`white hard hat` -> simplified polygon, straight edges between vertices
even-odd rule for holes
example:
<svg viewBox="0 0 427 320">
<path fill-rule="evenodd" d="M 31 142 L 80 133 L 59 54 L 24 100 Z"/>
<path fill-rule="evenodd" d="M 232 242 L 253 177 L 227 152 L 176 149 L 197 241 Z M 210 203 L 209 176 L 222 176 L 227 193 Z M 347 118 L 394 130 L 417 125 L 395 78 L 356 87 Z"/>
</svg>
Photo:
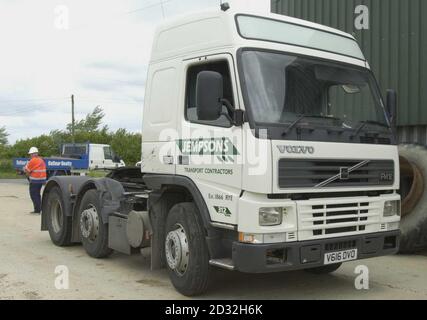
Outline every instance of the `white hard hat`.
<svg viewBox="0 0 427 320">
<path fill-rule="evenodd" d="M 39 152 L 38 148 L 34 147 L 31 147 L 28 154 L 31 154 L 29 155 L 34 154 L 38 154 Z"/>
</svg>

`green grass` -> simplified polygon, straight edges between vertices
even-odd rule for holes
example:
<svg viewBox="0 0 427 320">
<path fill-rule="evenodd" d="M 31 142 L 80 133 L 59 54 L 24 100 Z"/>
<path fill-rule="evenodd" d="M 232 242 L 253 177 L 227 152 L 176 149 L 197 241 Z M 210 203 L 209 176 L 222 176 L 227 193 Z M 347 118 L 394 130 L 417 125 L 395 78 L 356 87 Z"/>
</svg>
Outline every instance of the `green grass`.
<svg viewBox="0 0 427 320">
<path fill-rule="evenodd" d="M 12 164 L 12 160 L 10 159 L 0 159 L 0 179 L 23 179 L 26 177 L 17 174 Z"/>
<path fill-rule="evenodd" d="M 87 175 L 90 177 L 95 178 L 102 178 L 106 176 L 110 171 L 96 170 L 92 171 L 89 171 Z"/>
<path fill-rule="evenodd" d="M 23 179 L 26 177 L 16 174 L 16 172 L 0 172 L 0 179 Z"/>
</svg>

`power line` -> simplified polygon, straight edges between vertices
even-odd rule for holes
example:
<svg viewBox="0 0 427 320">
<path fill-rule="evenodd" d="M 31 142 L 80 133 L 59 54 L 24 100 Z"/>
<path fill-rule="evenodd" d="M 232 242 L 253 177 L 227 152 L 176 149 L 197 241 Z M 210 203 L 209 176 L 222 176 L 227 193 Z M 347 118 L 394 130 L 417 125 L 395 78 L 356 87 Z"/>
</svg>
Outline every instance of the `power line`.
<svg viewBox="0 0 427 320">
<path fill-rule="evenodd" d="M 142 100 L 131 99 L 113 98 L 100 98 L 92 96 L 79 96 L 78 98 L 81 100 L 86 100 L 99 101 L 104 100 L 102 101 L 117 102 L 122 102 L 137 103 L 141 103 L 144 101 Z"/>
<path fill-rule="evenodd" d="M 107 78 L 99 76 L 95 76 L 91 78 L 94 79 L 96 79 L 102 81 L 103 81 L 104 85 L 105 83 L 109 83 L 108 84 L 112 82 L 134 87 L 141 87 L 145 85 L 145 80 L 144 78 L 140 78 L 136 79 L 135 78 L 127 80 L 123 80 L 111 78 Z"/>
<path fill-rule="evenodd" d="M 79 98 L 79 101 L 91 102 L 102 103 L 100 102 L 109 103 L 124 104 L 135 105 L 139 105 L 143 103 L 143 101 L 137 102 L 139 101 L 133 101 L 135 102 L 122 100 L 106 99 L 93 99 L 83 98 Z"/>
<path fill-rule="evenodd" d="M 0 112 L 0 116 L 4 117 L 8 117 L 22 114 L 27 113 L 41 111 L 45 111 L 45 109 L 50 107 L 60 105 L 56 102 L 53 102 L 52 98 L 51 102 L 45 103 L 32 104 L 16 106 L 9 106 L 11 109 L 7 111 Z M 75 97 L 80 101 L 97 104 L 102 103 L 111 103 L 129 105 L 141 106 L 144 102 L 144 100 L 129 100 L 125 99 L 103 98 L 99 98 L 84 96 Z M 55 109 L 67 110 L 65 106 L 62 106 Z M 25 101 L 35 101 L 36 99 L 31 100 L 29 99 Z M 66 99 L 69 100 L 69 98 Z"/>
<path fill-rule="evenodd" d="M 161 6 L 162 9 L 164 9 L 164 4 L 174 1 L 175 0 L 169 0 L 163 1 L 161 0 L 157 3 L 152 4 L 141 8 L 133 10 L 123 13 L 124 14 L 134 14 L 132 13 L 143 11 L 154 7 Z"/>
<path fill-rule="evenodd" d="M 57 105 L 56 103 L 52 102 L 51 103 L 40 105 L 34 105 L 22 106 L 6 112 L 0 112 L 0 117 L 8 117 L 25 114 L 26 113 L 42 111 L 49 111 L 45 109 Z M 114 103 L 119 104 L 130 105 L 141 106 L 143 103 L 143 101 L 137 102 L 139 101 L 133 101 L 110 99 L 83 98 L 78 98 L 79 101 L 87 102 L 92 103 Z M 65 110 L 66 108 L 65 106 L 60 108 L 61 110 Z"/>
<path fill-rule="evenodd" d="M 37 107 L 35 108 L 31 108 L 23 109 L 19 111 L 8 113 L 1 113 L 0 116 L 3 117 L 8 117 L 17 115 L 29 112 L 40 111 L 44 108 L 41 107 Z"/>
<path fill-rule="evenodd" d="M 34 101 L 38 102 L 45 101 L 53 101 L 69 99 L 67 97 L 63 97 L 61 98 L 45 98 L 27 99 L 20 99 L 2 100 L 0 98 L 0 103 L 13 102 L 29 102 Z"/>
<path fill-rule="evenodd" d="M 13 108 L 17 111 L 19 111 L 21 109 L 25 109 L 35 107 L 40 107 L 54 105 L 54 104 L 58 105 L 58 102 L 49 102 L 45 103 L 38 103 L 21 105 L 9 105 L 9 107 Z"/>
<path fill-rule="evenodd" d="M 23 106 L 17 108 L 19 109 L 15 109 L 5 113 L 0 113 L 0 116 L 11 116 L 34 111 L 39 111 L 43 110 L 47 107 L 49 107 L 53 105 L 56 105 L 56 103 L 52 102 L 51 103 L 39 105 Z"/>
<path fill-rule="evenodd" d="M 0 114 L 0 117 L 10 117 L 19 116 L 23 114 L 31 111 L 35 111 L 36 112 L 42 110 L 40 109 L 36 109 L 34 110 L 28 110 L 21 112 L 12 113 L 4 114 Z"/>
<path fill-rule="evenodd" d="M 119 18 L 123 16 L 137 13 L 156 7 L 160 6 L 164 12 L 164 4 L 170 3 L 171 2 L 176 0 L 163 0 L 163 1 L 149 5 L 139 8 L 124 12 L 111 15 L 110 14 L 107 18 L 111 19 L 115 19 Z M 86 23 L 73 27 L 73 29 L 77 29 L 82 28 L 94 26 L 95 22 L 89 22 L 91 23 Z M 165 16 L 165 14 L 163 11 L 163 16 Z"/>
</svg>

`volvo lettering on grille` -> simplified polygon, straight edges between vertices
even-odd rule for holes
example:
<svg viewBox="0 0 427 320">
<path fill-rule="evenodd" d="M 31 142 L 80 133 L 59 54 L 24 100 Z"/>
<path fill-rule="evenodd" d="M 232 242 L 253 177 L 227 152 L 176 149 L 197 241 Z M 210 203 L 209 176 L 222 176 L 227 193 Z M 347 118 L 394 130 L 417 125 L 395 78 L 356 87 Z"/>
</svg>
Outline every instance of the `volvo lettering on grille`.
<svg viewBox="0 0 427 320">
<path fill-rule="evenodd" d="M 314 147 L 308 146 L 277 146 L 278 149 L 280 153 L 285 154 L 285 153 L 292 154 L 314 154 L 315 150 Z"/>
</svg>

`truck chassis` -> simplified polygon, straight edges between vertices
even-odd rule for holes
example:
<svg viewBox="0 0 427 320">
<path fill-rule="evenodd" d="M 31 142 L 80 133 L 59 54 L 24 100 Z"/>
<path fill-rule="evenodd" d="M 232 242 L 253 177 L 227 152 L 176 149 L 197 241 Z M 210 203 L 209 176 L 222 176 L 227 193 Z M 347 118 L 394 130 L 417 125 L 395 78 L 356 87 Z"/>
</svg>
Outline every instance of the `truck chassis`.
<svg viewBox="0 0 427 320">
<path fill-rule="evenodd" d="M 106 258 L 114 251 L 129 255 L 139 253 L 142 249 L 151 247 L 151 270 L 167 267 L 172 282 L 178 291 L 187 296 L 202 294 L 208 287 L 210 266 L 250 273 L 263 273 L 306 269 L 314 273 L 329 273 L 335 271 L 341 264 L 324 265 L 322 258 L 326 252 L 356 248 L 360 259 L 396 253 L 398 246 L 399 231 L 395 231 L 349 237 L 283 244 L 251 245 L 239 242 L 239 235 L 236 229 L 210 221 L 205 203 L 201 195 L 186 177 L 142 174 L 139 168 L 121 168 L 111 172 L 107 178 L 93 179 L 86 177 L 53 177 L 47 184 L 43 195 L 42 230 L 49 231 L 52 242 L 58 246 L 67 246 L 73 244 L 82 243 L 87 253 L 93 258 Z"/>
</svg>

